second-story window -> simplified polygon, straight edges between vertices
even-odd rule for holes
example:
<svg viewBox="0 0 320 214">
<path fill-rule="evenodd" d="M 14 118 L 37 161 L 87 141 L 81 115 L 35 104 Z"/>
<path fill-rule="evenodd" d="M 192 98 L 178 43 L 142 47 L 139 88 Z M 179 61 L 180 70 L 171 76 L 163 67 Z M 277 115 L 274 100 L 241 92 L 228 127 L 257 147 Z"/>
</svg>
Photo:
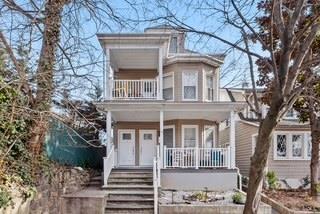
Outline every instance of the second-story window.
<svg viewBox="0 0 320 214">
<path fill-rule="evenodd" d="M 171 100 L 175 99 L 173 97 L 173 74 L 168 74 L 163 77 L 163 99 L 166 100 Z"/>
<path fill-rule="evenodd" d="M 206 100 L 211 101 L 215 100 L 214 99 L 214 95 L 213 82 L 213 76 L 211 75 L 206 75 Z"/>
<path fill-rule="evenodd" d="M 184 71 L 182 74 L 183 96 L 183 100 L 197 100 L 197 94 L 198 78 L 198 74 L 197 72 L 189 71 Z"/>
<path fill-rule="evenodd" d="M 170 53 L 177 53 L 178 51 L 178 38 L 175 36 L 171 37 L 169 52 Z"/>
</svg>

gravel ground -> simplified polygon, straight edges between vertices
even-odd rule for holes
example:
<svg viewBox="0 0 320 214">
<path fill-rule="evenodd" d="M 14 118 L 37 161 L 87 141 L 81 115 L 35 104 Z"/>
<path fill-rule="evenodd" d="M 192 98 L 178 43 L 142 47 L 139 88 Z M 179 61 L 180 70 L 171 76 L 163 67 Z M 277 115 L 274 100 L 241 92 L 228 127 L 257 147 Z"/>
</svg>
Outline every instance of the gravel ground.
<svg viewBox="0 0 320 214">
<path fill-rule="evenodd" d="M 232 196 L 235 192 L 236 191 L 214 192 L 208 191 L 206 196 L 205 191 L 175 191 L 165 190 L 167 191 L 162 191 L 160 195 L 159 202 L 162 204 L 173 204 L 171 203 L 178 204 L 209 204 L 218 205 L 229 204 L 233 204 L 232 200 Z"/>
</svg>

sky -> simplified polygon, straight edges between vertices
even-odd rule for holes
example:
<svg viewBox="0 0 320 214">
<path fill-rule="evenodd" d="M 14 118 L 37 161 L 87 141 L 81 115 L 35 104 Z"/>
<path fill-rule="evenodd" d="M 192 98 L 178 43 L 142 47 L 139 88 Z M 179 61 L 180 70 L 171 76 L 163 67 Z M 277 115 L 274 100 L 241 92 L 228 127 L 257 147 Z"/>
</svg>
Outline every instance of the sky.
<svg viewBox="0 0 320 214">
<path fill-rule="evenodd" d="M 56 92 L 60 97 L 64 89 L 68 86 L 72 92 L 73 96 L 81 98 L 86 94 L 93 91 L 95 85 L 102 85 L 103 59 L 103 53 L 99 43 L 96 37 L 96 33 L 125 33 L 142 32 L 147 27 L 167 23 L 169 21 L 158 18 L 173 15 L 188 25 L 202 31 L 212 32 L 231 42 L 237 42 L 240 38 L 240 33 L 232 27 L 225 24 L 225 20 L 217 10 L 222 9 L 225 5 L 221 5 L 222 0 L 209 1 L 201 0 L 95 0 L 99 9 L 91 13 L 84 9 L 81 3 L 86 1 L 72 1 L 77 3 L 71 5 L 64 10 L 62 23 L 61 45 L 68 54 L 72 62 L 73 70 L 70 69 L 70 65 L 66 57 L 58 50 L 58 54 L 61 59 L 56 77 L 56 80 L 60 87 Z M 225 62 L 221 69 L 222 77 L 220 85 L 230 87 L 240 87 L 243 81 L 249 79 L 247 58 L 238 51 L 233 50 L 223 43 L 205 36 L 192 33 L 187 33 L 186 47 L 191 50 L 203 53 L 226 53 L 227 55 Z M 7 13 L 0 14 L 0 27 L 3 29 L 10 28 L 14 22 L 16 27 L 25 18 L 16 14 Z M 41 42 L 39 38 L 39 34 L 34 33 L 35 26 L 33 26 L 33 38 L 31 60 L 29 60 L 31 69 L 35 67 L 40 50 Z M 30 44 L 24 44 L 23 41 L 28 41 L 30 29 L 20 29 L 20 33 L 14 32 L 7 35 L 12 43 L 22 40 L 23 45 L 27 47 Z M 245 11 L 248 17 L 253 17 L 256 13 L 256 9 L 252 9 Z M 18 0 L 22 7 L 28 8 L 27 0 Z M 38 6 L 42 9 L 44 0 L 37 0 Z M 230 10 L 230 16 L 234 15 L 234 11 Z M 261 48 L 254 47 L 257 51 Z M 74 8 L 81 8 L 79 11 Z M 110 15 L 112 11 L 113 16 Z"/>
</svg>

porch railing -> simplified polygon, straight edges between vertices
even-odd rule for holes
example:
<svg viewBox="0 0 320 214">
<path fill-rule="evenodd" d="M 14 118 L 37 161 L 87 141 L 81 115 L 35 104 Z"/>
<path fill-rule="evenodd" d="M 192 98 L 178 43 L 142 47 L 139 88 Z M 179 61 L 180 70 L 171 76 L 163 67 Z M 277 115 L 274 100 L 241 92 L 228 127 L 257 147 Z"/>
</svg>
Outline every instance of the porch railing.
<svg viewBox="0 0 320 214">
<path fill-rule="evenodd" d="M 111 145 L 110 148 L 111 149 L 107 151 L 109 151 L 106 157 L 105 156 L 103 161 L 104 166 L 104 170 L 103 174 L 104 180 L 104 185 L 106 188 L 107 184 L 108 178 L 111 172 L 112 168 L 114 168 L 114 160 L 115 158 L 114 145 Z"/>
<path fill-rule="evenodd" d="M 229 147 L 225 148 L 168 148 L 164 147 L 164 168 L 226 168 L 230 167 L 229 162 L 230 164 L 230 151 Z"/>
<path fill-rule="evenodd" d="M 155 99 L 157 98 L 158 90 L 158 83 L 157 79 L 145 79 L 143 80 L 112 80 L 112 98 L 115 99 Z"/>
</svg>

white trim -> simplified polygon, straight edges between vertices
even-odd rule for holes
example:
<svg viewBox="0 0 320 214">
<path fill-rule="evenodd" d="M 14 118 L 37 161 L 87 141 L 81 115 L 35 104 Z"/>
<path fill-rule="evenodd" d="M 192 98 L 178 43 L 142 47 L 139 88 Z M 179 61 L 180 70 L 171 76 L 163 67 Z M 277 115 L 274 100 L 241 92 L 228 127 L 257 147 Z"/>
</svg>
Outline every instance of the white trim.
<svg viewBox="0 0 320 214">
<path fill-rule="evenodd" d="M 312 133 L 309 131 L 275 131 L 273 135 L 273 160 L 298 160 L 302 161 L 305 160 L 309 160 L 312 158 L 307 156 L 307 138 L 306 136 Z M 302 135 L 302 156 L 300 157 L 293 157 L 292 154 L 292 135 L 294 134 L 298 134 Z M 286 135 L 287 141 L 286 148 L 287 152 L 285 157 L 279 157 L 277 154 L 277 135 Z"/>
<path fill-rule="evenodd" d="M 199 71 L 197 70 L 186 70 L 182 71 L 181 76 L 182 74 L 181 78 L 182 86 L 182 101 L 198 101 L 198 87 L 199 75 Z M 196 90 L 195 94 L 197 96 L 193 99 L 185 99 L 184 96 L 184 83 L 183 78 L 184 80 L 183 76 L 185 72 L 193 72 L 195 73 L 197 77 L 196 79 L 196 83 L 195 88 L 196 86 Z"/>
<path fill-rule="evenodd" d="M 158 69 L 159 79 L 159 83 L 158 88 L 159 86 L 159 92 L 158 99 L 163 100 L 163 58 L 162 54 L 163 55 L 162 49 L 163 48 L 159 47 L 158 52 Z"/>
<path fill-rule="evenodd" d="M 185 148 L 184 145 L 184 129 L 187 128 L 195 128 L 196 130 L 196 143 L 195 148 L 198 147 L 199 147 L 199 126 L 197 125 L 181 125 L 181 131 L 182 129 L 181 136 L 181 147 L 184 148 Z"/>
<path fill-rule="evenodd" d="M 215 86 L 215 80 L 213 70 L 211 70 L 207 72 L 204 69 L 204 73 L 203 88 L 203 100 L 206 102 L 213 102 L 216 98 L 214 84 Z M 207 86 L 207 76 L 213 77 L 212 78 L 212 88 L 213 92 L 212 96 L 212 100 L 207 99 L 206 95 L 208 87 Z"/>
<path fill-rule="evenodd" d="M 176 139 L 175 132 L 175 125 L 166 125 L 166 127 L 165 125 L 163 129 L 173 129 L 173 147 L 174 149 L 176 145 L 175 142 L 175 137 Z"/>
<path fill-rule="evenodd" d="M 139 129 L 139 166 L 151 166 L 152 164 L 152 163 L 149 165 L 144 165 L 140 162 L 142 162 L 142 157 L 141 159 L 142 155 L 141 156 L 142 152 L 142 143 L 141 143 L 143 140 L 143 133 L 151 133 L 154 137 L 154 149 L 153 147 L 154 151 L 154 156 L 156 156 L 157 139 L 157 130 L 155 129 Z"/>
<path fill-rule="evenodd" d="M 174 76 L 174 72 L 168 72 L 163 74 L 163 78 L 170 76 L 172 76 L 172 84 L 173 92 L 172 90 L 173 96 L 172 95 L 173 99 L 169 100 L 165 100 L 168 101 L 174 101 L 175 99 L 175 91 Z M 163 91 L 165 89 L 163 86 Z"/>
<path fill-rule="evenodd" d="M 117 148 L 118 148 L 117 151 L 117 166 L 120 166 L 120 141 L 121 139 L 120 133 L 121 131 L 126 132 L 131 132 L 133 134 L 134 146 L 134 160 L 133 165 L 129 165 L 130 166 L 135 166 L 135 154 L 136 150 L 135 152 L 136 136 L 135 129 L 118 129 L 117 142 L 118 143 Z M 121 165 L 122 166 L 129 166 L 127 165 Z"/>
<path fill-rule="evenodd" d="M 205 130 L 206 132 L 206 128 L 212 128 L 213 132 L 213 144 L 211 148 L 215 148 L 217 146 L 216 143 L 217 145 L 216 138 L 216 125 L 204 125 L 202 135 L 203 136 L 202 139 L 203 137 L 202 144 L 202 148 L 206 148 L 208 147 L 204 147 L 206 143 L 206 141 L 205 143 L 206 139 L 205 137 L 206 135 Z"/>
</svg>

